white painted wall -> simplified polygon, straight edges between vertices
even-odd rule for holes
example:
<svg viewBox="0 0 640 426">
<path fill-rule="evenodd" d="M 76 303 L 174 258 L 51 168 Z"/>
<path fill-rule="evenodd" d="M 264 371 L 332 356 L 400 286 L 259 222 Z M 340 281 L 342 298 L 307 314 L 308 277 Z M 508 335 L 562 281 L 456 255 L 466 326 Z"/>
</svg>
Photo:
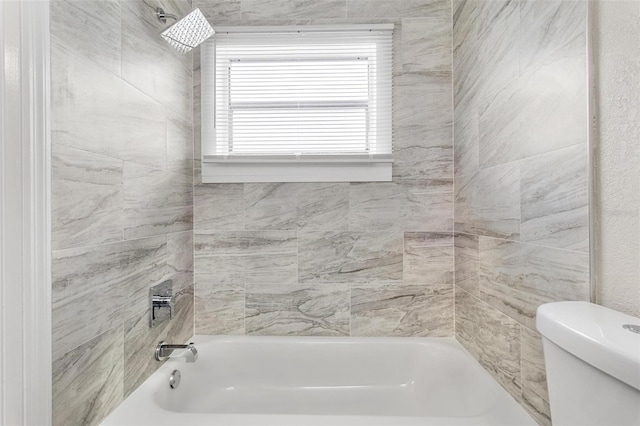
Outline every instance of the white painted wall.
<svg viewBox="0 0 640 426">
<path fill-rule="evenodd" d="M 636 0 L 615 1 L 599 0 L 594 5 L 594 56 L 596 79 L 597 113 L 596 135 L 599 145 L 596 157 L 596 275 L 599 304 L 640 317 L 640 3 Z"/>
</svg>

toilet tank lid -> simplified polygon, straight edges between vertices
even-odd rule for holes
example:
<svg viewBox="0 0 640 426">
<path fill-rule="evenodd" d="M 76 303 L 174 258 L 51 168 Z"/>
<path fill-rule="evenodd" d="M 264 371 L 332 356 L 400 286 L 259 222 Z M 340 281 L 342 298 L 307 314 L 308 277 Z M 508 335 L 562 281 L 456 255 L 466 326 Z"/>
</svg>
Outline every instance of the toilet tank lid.
<svg viewBox="0 0 640 426">
<path fill-rule="evenodd" d="M 597 305 L 586 302 L 555 302 L 541 305 L 537 311 L 537 328 L 542 335 L 568 352 L 597 368 L 633 387 L 640 390 L 640 334 L 624 329 L 623 324 L 634 324 L 640 326 L 640 319 L 632 316 Z"/>
</svg>

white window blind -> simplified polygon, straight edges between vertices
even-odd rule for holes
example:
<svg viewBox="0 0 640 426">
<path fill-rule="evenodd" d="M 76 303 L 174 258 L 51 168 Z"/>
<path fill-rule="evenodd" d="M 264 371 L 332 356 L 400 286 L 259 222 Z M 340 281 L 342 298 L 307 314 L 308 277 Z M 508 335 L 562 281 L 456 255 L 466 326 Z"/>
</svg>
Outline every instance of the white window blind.
<svg viewBox="0 0 640 426">
<path fill-rule="evenodd" d="M 213 174 L 226 174 L 226 181 L 380 180 L 390 180 L 392 155 L 392 86 L 392 26 L 387 25 L 339 27 L 277 27 L 217 28 L 213 40 L 204 44 L 202 52 L 202 105 L 203 165 L 209 163 L 223 168 Z M 319 163 L 358 164 L 358 172 L 336 172 L 335 166 L 331 167 L 331 174 L 321 173 Z M 237 178 L 229 178 L 230 164 L 252 164 L 248 170 L 233 171 Z M 246 178 L 247 171 L 251 173 L 270 176 Z M 292 169 L 292 179 L 282 175 Z M 302 173 L 291 167 L 307 167 Z M 315 168 L 304 164 L 315 163 Z"/>
</svg>

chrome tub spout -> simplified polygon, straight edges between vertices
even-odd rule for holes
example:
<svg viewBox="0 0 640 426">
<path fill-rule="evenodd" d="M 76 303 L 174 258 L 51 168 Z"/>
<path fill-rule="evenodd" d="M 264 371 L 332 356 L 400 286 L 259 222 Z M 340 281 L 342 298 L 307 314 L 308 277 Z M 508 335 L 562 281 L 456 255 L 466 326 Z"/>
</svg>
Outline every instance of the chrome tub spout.
<svg viewBox="0 0 640 426">
<path fill-rule="evenodd" d="M 184 344 L 168 344 L 162 340 L 156 348 L 155 355 L 155 359 L 159 361 L 163 361 L 169 358 L 185 358 L 187 363 L 192 363 L 196 361 L 198 357 L 198 353 L 195 347 L 194 343 Z"/>
</svg>

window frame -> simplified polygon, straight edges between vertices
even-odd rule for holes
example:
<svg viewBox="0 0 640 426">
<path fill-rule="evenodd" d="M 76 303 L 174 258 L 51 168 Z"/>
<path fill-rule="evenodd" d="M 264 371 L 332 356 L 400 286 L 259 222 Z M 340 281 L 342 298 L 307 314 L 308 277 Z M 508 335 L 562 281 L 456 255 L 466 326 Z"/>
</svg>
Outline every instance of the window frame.
<svg viewBox="0 0 640 426">
<path fill-rule="evenodd" d="M 378 93 L 379 87 L 372 87 L 371 77 L 372 73 L 369 69 L 368 98 L 357 107 L 365 109 L 365 150 L 361 152 L 345 152 L 313 154 L 309 152 L 274 154 L 229 154 L 231 147 L 221 151 L 215 148 L 218 141 L 216 130 L 216 95 L 221 96 L 216 91 L 216 50 L 215 37 L 203 44 L 201 65 L 202 71 L 202 143 L 201 166 L 203 183 L 243 182 L 321 182 L 338 181 L 343 182 L 392 181 L 392 140 L 388 140 L 388 152 L 372 155 L 369 135 L 370 125 L 371 91 Z M 230 27 L 216 28 L 217 33 L 279 33 L 307 31 L 343 32 L 348 31 L 393 31 L 393 24 L 378 24 L 372 25 L 320 26 L 252 27 Z M 388 139 L 392 138 L 391 131 L 391 70 L 381 77 L 376 77 L 375 84 L 386 84 L 389 93 L 388 110 L 381 113 L 388 113 Z M 389 57 L 382 59 L 389 68 L 392 63 L 392 53 L 389 45 L 387 49 Z M 232 99 L 227 99 L 228 117 L 233 117 Z M 328 101 L 325 106 L 329 108 L 341 108 L 337 103 Z M 298 102 L 286 101 L 282 105 L 283 109 L 286 105 L 300 107 Z M 231 74 L 223 96 L 230 94 Z M 231 146 L 234 142 L 232 134 L 227 140 Z M 251 108 L 250 102 L 240 107 Z M 228 132 L 233 132 L 233 126 L 229 126 Z M 338 54 L 334 60 L 343 59 Z M 367 56 L 367 64 L 371 63 Z"/>
</svg>

